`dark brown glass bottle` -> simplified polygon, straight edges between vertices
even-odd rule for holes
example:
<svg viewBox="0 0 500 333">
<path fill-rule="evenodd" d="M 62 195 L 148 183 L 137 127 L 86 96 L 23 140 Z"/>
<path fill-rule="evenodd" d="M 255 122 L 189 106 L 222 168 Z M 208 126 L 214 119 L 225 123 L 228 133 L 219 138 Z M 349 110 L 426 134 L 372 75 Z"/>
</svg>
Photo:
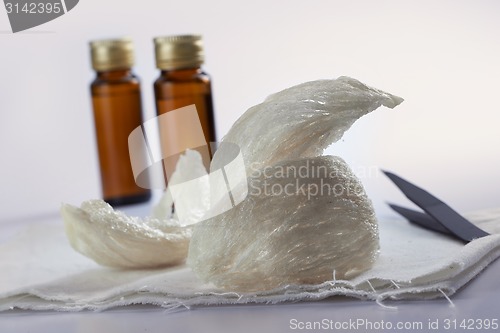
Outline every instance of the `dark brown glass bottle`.
<svg viewBox="0 0 500 333">
<path fill-rule="evenodd" d="M 157 114 L 161 115 L 173 110 L 194 104 L 196 107 L 206 141 L 208 145 L 206 150 L 197 149 L 202 155 L 206 167 L 208 168 L 211 158 L 210 143 L 216 142 L 216 138 L 210 76 L 200 68 L 204 61 L 204 54 L 201 36 L 185 35 L 181 36 L 158 37 L 154 39 L 157 66 L 161 71 L 159 78 L 154 82 L 154 90 L 156 102 Z M 169 142 L 188 139 L 190 128 L 184 124 L 171 123 L 167 125 L 160 125 L 160 135 L 162 146 Z M 165 166 L 169 175 L 175 166 L 176 159 L 170 161 L 163 160 L 169 164 Z M 174 137 L 178 131 L 181 127 L 184 137 Z"/>
<path fill-rule="evenodd" d="M 144 202 L 150 199 L 151 195 L 150 190 L 139 187 L 135 181 L 132 169 L 128 147 L 128 137 L 131 132 L 143 123 L 141 102 L 140 85 L 138 78 L 130 71 L 133 64 L 133 46 L 131 41 L 127 39 L 120 39 L 116 40 L 104 40 L 91 42 L 92 66 L 98 73 L 91 85 L 91 90 L 101 175 L 103 199 L 111 205 L 116 206 Z"/>
</svg>

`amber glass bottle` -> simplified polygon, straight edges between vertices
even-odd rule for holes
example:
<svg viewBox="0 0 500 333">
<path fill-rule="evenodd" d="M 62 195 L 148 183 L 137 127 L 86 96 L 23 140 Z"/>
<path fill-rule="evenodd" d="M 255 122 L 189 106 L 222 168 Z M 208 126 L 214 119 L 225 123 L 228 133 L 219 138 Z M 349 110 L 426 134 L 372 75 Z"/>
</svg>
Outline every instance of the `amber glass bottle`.
<svg viewBox="0 0 500 333">
<path fill-rule="evenodd" d="M 151 196 L 150 190 L 137 186 L 133 175 L 128 146 L 128 136 L 134 129 L 142 124 L 142 115 L 140 85 L 138 78 L 132 73 L 131 68 L 134 62 L 133 45 L 131 41 L 127 39 L 94 41 L 90 43 L 91 48 L 92 66 L 97 73 L 95 80 L 91 83 L 91 90 L 95 124 L 102 185 L 103 199 L 111 205 L 116 206 L 142 202 L 149 200 Z"/>
<path fill-rule="evenodd" d="M 154 82 L 154 90 L 156 102 L 157 114 L 160 115 L 176 109 L 195 104 L 207 144 L 209 145 L 207 150 L 198 149 L 202 155 L 206 167 L 208 168 L 211 159 L 210 142 L 216 142 L 216 138 L 210 76 L 200 68 L 204 61 L 204 51 L 201 36 L 193 35 L 159 37 L 154 39 L 156 60 L 156 65 L 161 71 L 159 78 Z M 171 123 L 167 125 L 160 125 L 160 137 L 162 145 L 180 140 L 185 140 L 189 138 L 189 124 L 179 124 Z M 172 173 L 177 159 L 171 160 L 164 159 L 167 176 Z M 182 128 L 182 137 L 177 137 L 179 132 L 178 128 Z M 171 127 L 177 127 L 176 131 Z"/>
</svg>

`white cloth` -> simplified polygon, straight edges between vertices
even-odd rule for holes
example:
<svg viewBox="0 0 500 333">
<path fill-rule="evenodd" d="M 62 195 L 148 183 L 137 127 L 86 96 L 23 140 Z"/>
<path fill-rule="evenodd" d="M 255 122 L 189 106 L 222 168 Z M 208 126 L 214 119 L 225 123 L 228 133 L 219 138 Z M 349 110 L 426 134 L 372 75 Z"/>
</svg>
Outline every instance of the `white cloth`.
<svg viewBox="0 0 500 333">
<path fill-rule="evenodd" d="M 449 237 L 413 226 L 402 220 L 384 220 L 380 221 L 381 251 L 379 259 L 372 269 L 349 281 L 336 280 L 332 271 L 332 280 L 318 285 L 287 286 L 279 289 L 260 293 L 240 294 L 233 292 L 224 292 L 208 284 L 202 283 L 186 266 L 155 270 L 119 270 L 104 268 L 75 252 L 66 239 L 62 225 L 33 225 L 6 243 L 0 245 L 0 311 L 15 308 L 42 310 L 76 311 L 85 309 L 98 310 L 138 303 L 153 304 L 172 309 L 197 305 L 208 305 L 254 303 L 276 303 L 286 301 L 311 300 L 323 299 L 335 295 L 345 295 L 363 299 L 382 301 L 388 299 L 427 299 L 451 295 L 463 286 L 500 255 L 500 209 L 466 215 L 484 230 L 494 234 L 474 241 L 466 245 Z"/>
</svg>

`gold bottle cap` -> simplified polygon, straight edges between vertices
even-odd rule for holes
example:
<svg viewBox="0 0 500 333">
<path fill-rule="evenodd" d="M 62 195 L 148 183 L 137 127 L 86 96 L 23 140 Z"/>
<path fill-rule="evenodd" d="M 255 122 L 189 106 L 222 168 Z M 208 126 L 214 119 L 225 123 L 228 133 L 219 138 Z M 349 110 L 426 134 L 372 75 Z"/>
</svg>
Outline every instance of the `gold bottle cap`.
<svg viewBox="0 0 500 333">
<path fill-rule="evenodd" d="M 154 38 L 156 61 L 156 67 L 162 70 L 170 70 L 190 68 L 195 68 L 201 66 L 204 61 L 204 54 L 202 38 L 200 35 L 181 35 L 177 36 L 167 36 Z"/>
<path fill-rule="evenodd" d="M 105 71 L 131 68 L 134 63 L 134 49 L 132 40 L 127 38 L 121 38 L 119 39 L 111 39 L 91 41 L 90 43 L 92 66 L 95 71 Z"/>
</svg>

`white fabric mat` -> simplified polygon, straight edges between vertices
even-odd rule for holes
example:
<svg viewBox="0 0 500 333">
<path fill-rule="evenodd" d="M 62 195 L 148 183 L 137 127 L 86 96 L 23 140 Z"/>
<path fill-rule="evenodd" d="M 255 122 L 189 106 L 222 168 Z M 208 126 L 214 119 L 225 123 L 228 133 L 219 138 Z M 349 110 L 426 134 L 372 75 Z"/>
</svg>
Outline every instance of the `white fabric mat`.
<svg viewBox="0 0 500 333">
<path fill-rule="evenodd" d="M 380 220 L 381 253 L 376 265 L 369 271 L 349 281 L 336 280 L 332 271 L 332 280 L 318 285 L 291 285 L 267 292 L 243 294 L 222 291 L 211 285 L 202 283 L 186 266 L 157 270 L 118 270 L 101 267 L 73 250 L 66 239 L 62 225 L 46 224 L 34 224 L 6 243 L 0 244 L 0 311 L 16 308 L 42 310 L 76 311 L 81 310 L 102 310 L 112 307 L 134 304 L 153 304 L 171 309 L 201 305 L 238 304 L 243 303 L 277 303 L 286 301 L 317 300 L 336 295 L 343 295 L 380 302 L 390 299 L 427 299 L 452 295 L 485 268 L 500 255 L 500 209 L 466 215 L 469 219 L 493 235 L 476 240 L 466 245 L 449 237 L 413 226 L 402 220 Z"/>
</svg>

